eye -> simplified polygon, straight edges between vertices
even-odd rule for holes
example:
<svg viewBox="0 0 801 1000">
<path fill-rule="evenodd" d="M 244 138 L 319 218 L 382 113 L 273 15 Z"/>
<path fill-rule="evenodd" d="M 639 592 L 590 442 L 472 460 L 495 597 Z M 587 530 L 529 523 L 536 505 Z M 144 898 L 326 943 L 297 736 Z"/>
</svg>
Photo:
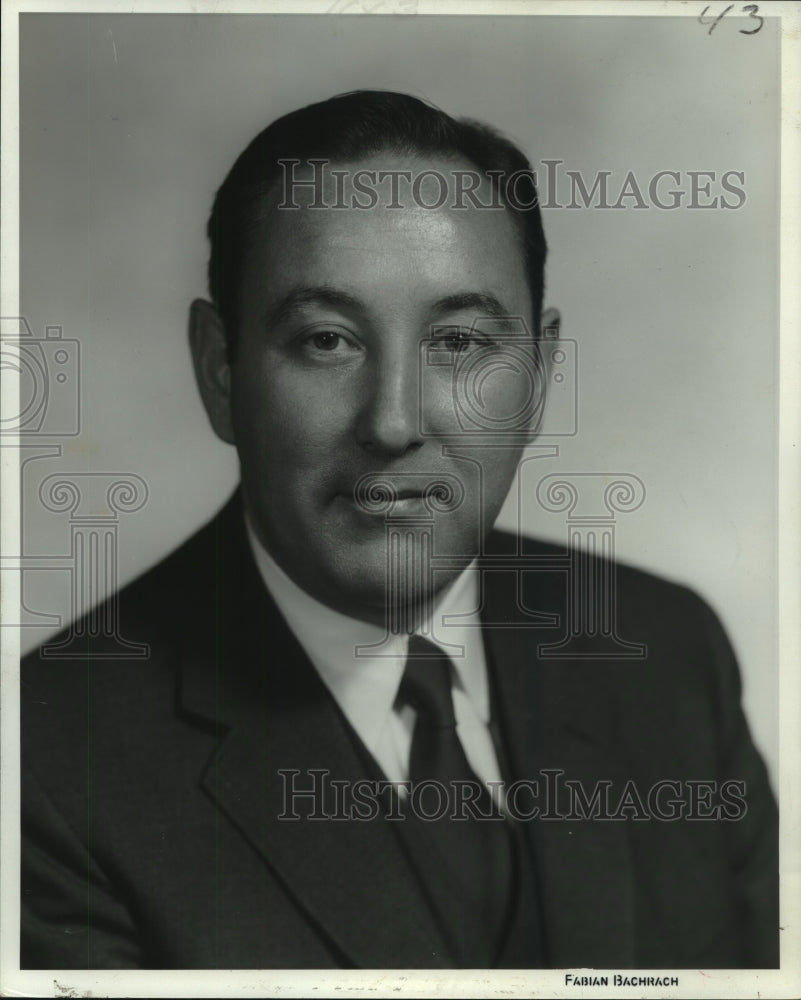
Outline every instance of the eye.
<svg viewBox="0 0 801 1000">
<path fill-rule="evenodd" d="M 471 342 L 471 338 L 469 332 L 464 330 L 455 330 L 445 335 L 443 339 L 448 347 L 459 352 L 466 350 Z"/>
<path fill-rule="evenodd" d="M 355 361 L 360 354 L 361 348 L 358 339 L 348 331 L 328 324 L 321 324 L 315 327 L 308 328 L 297 337 L 295 344 L 300 357 L 308 363 L 319 365 L 339 365 Z"/>
<path fill-rule="evenodd" d="M 437 329 L 438 338 L 445 347 L 458 353 L 463 353 L 473 348 L 489 345 L 490 341 L 486 337 L 476 333 L 472 328 L 448 326 Z"/>
<path fill-rule="evenodd" d="M 329 330 L 315 332 L 310 339 L 313 346 L 317 349 L 324 352 L 330 352 L 336 350 L 343 338 L 336 331 Z"/>
</svg>

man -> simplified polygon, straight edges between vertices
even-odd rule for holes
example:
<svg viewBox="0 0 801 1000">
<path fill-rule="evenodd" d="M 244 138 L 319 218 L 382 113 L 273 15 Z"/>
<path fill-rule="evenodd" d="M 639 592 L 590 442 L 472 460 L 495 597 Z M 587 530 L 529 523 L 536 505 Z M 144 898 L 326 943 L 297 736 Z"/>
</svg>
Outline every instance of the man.
<svg viewBox="0 0 801 1000">
<path fill-rule="evenodd" d="M 146 663 L 114 659 L 97 632 L 87 640 L 86 659 L 60 662 L 43 651 L 23 664 L 23 966 L 44 968 L 497 967 L 758 967 L 778 964 L 776 805 L 740 708 L 738 669 L 719 623 L 699 597 L 652 576 L 592 559 L 588 573 L 618 609 L 620 631 L 644 655 L 597 658 L 579 632 L 565 657 L 548 656 L 585 595 L 560 548 L 490 531 L 541 412 L 544 363 L 536 331 L 559 322 L 542 304 L 545 245 L 530 164 L 512 144 L 484 126 L 458 121 L 410 96 L 359 91 L 302 109 L 271 124 L 242 154 L 218 192 L 209 223 L 211 300 L 192 303 L 190 337 L 198 385 L 214 432 L 238 448 L 242 487 L 211 523 L 116 598 L 124 634 L 151 647 Z"/>
</svg>

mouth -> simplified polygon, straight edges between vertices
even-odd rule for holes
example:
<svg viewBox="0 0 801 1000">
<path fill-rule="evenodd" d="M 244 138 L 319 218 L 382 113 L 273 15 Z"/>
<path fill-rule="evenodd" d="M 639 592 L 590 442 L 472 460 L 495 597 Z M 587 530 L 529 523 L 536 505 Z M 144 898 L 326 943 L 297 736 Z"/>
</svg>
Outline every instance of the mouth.
<svg viewBox="0 0 801 1000">
<path fill-rule="evenodd" d="M 421 474 L 403 473 L 373 473 L 363 476 L 354 484 L 338 491 L 339 498 L 361 515 L 383 517 L 420 511 L 429 516 L 453 511 L 460 505 L 464 497 L 464 488 L 452 473 L 430 473 Z"/>
<path fill-rule="evenodd" d="M 376 488 L 367 495 L 356 491 L 340 494 L 340 498 L 359 513 L 366 515 L 383 517 L 392 510 L 397 511 L 418 506 L 422 508 L 426 506 L 426 494 L 421 490 L 407 489 L 390 491 Z"/>
<path fill-rule="evenodd" d="M 375 480 L 366 488 L 363 482 L 351 488 L 341 490 L 338 494 L 340 500 L 361 516 L 384 519 L 388 515 L 419 510 L 428 511 L 429 507 L 431 488 L 429 483 L 426 488 L 421 484 L 405 485 L 393 484 L 389 481 Z"/>
</svg>

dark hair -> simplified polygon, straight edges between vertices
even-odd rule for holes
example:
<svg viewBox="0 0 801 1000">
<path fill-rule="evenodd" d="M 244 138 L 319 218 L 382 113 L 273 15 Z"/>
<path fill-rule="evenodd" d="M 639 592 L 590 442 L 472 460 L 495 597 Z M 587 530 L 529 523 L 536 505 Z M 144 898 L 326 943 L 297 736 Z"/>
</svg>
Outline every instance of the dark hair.
<svg viewBox="0 0 801 1000">
<path fill-rule="evenodd" d="M 359 90 L 298 109 L 276 120 L 257 135 L 239 156 L 215 196 L 207 231 L 211 246 L 208 274 L 210 295 L 222 319 L 228 340 L 229 355 L 233 357 L 238 327 L 237 298 L 257 202 L 284 176 L 279 161 L 321 159 L 341 162 L 365 157 L 387 150 L 428 156 L 433 154 L 466 159 L 483 173 L 496 172 L 490 179 L 502 204 L 512 213 L 522 235 L 526 271 L 532 297 L 534 321 L 538 327 L 542 303 L 546 246 L 537 199 L 534 173 L 525 155 L 510 141 L 490 127 L 468 119 L 455 119 L 441 110 L 415 97 L 394 92 Z M 512 202 L 497 178 L 516 175 Z"/>
</svg>

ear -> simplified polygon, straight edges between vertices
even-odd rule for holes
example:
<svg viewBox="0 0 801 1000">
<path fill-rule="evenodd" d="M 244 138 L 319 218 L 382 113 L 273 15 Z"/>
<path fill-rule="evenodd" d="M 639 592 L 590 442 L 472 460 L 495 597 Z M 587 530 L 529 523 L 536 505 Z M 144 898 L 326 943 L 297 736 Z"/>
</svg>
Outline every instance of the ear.
<svg viewBox="0 0 801 1000">
<path fill-rule="evenodd" d="M 552 351 L 545 349 L 548 343 L 559 339 L 561 331 L 561 317 L 558 309 L 550 307 L 542 311 L 540 323 L 540 342 L 542 346 L 541 354 L 544 370 L 546 385 L 550 387 L 551 373 L 551 363 Z"/>
<path fill-rule="evenodd" d="M 561 319 L 559 311 L 553 307 L 542 310 L 540 322 L 539 338 L 537 342 L 537 347 L 542 368 L 543 388 L 545 395 L 544 403 L 547 408 L 547 396 L 550 385 L 552 351 L 547 348 L 547 344 L 559 339 L 561 327 Z M 539 433 L 539 426 L 531 428 L 528 438 L 528 443 L 532 443 L 537 437 Z"/>
<path fill-rule="evenodd" d="M 540 327 L 540 335 L 543 340 L 558 339 L 561 327 L 561 317 L 559 311 L 555 308 L 551 307 L 542 311 Z"/>
<path fill-rule="evenodd" d="M 230 396 L 231 374 L 224 326 L 216 308 L 208 301 L 197 299 L 191 303 L 189 318 L 189 339 L 196 380 L 202 400 L 214 432 L 224 442 L 234 444 Z"/>
</svg>

